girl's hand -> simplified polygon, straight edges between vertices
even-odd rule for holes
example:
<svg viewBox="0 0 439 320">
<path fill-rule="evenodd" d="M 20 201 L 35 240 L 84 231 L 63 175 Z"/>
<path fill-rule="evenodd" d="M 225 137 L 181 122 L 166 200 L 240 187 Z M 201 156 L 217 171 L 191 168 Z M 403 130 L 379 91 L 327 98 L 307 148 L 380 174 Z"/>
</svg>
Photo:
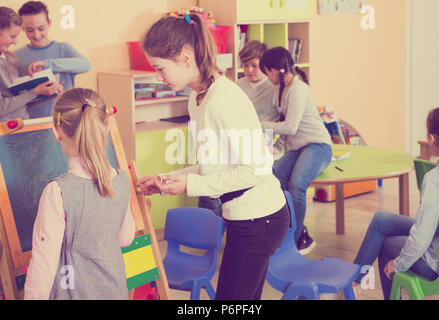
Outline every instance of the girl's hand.
<svg viewBox="0 0 439 320">
<path fill-rule="evenodd" d="M 63 92 L 63 86 L 62 86 L 64 82 L 59 83 L 51 82 L 53 81 L 48 81 L 41 84 L 34 88 L 34 92 L 38 95 L 43 95 L 50 96 L 55 94 L 59 94 Z"/>
<path fill-rule="evenodd" d="M 44 69 L 44 62 L 42 61 L 34 61 L 36 62 L 32 62 L 28 67 L 28 73 L 32 78 L 34 74 L 35 73 L 41 71 Z"/>
<path fill-rule="evenodd" d="M 162 175 L 162 180 L 158 185 L 159 188 L 162 193 L 173 195 L 181 194 L 186 192 L 187 188 L 187 175 L 164 175 L 163 177 Z"/>
<path fill-rule="evenodd" d="M 392 280 L 395 272 L 394 265 L 394 260 L 390 260 L 386 265 L 384 268 L 384 272 L 386 276 L 389 280 Z"/>
<path fill-rule="evenodd" d="M 158 176 L 146 176 L 146 177 L 139 179 L 137 183 L 136 190 L 137 192 L 148 196 L 153 194 L 160 193 L 160 189 L 158 188 L 157 183 L 160 183 L 160 177 Z"/>
</svg>

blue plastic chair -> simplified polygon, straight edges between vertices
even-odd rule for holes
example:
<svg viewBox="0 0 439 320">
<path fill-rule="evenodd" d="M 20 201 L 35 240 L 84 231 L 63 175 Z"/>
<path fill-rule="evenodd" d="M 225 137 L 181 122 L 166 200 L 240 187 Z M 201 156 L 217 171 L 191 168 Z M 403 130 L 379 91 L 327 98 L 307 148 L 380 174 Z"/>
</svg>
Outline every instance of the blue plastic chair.
<svg viewBox="0 0 439 320">
<path fill-rule="evenodd" d="M 356 264 L 346 262 L 340 259 L 330 258 L 325 258 L 321 260 L 314 260 L 306 258 L 298 252 L 294 238 L 294 232 L 296 229 L 296 221 L 292 199 L 290 193 L 286 191 L 285 195 L 290 209 L 292 226 L 289 230 L 281 246 L 270 259 L 266 279 L 272 287 L 284 293 L 281 300 L 291 300 L 301 297 L 308 299 L 319 300 L 322 293 L 336 293 L 343 289 L 346 300 L 355 300 L 355 295 L 353 291 L 352 284 L 353 280 L 359 275 L 361 267 Z"/>
<path fill-rule="evenodd" d="M 223 219 L 212 212 L 211 210 L 202 208 L 178 208 L 168 210 L 166 219 L 164 239 L 168 242 L 167 251 L 163 263 L 170 288 L 188 291 L 191 291 L 191 300 L 199 300 L 201 288 L 205 289 L 212 300 L 215 298 L 215 292 L 210 282 L 216 271 L 218 250 L 221 246 L 221 242 L 223 231 Z M 205 250 L 204 254 L 200 255 L 184 252 L 180 250 L 180 245 L 192 248 Z"/>
</svg>

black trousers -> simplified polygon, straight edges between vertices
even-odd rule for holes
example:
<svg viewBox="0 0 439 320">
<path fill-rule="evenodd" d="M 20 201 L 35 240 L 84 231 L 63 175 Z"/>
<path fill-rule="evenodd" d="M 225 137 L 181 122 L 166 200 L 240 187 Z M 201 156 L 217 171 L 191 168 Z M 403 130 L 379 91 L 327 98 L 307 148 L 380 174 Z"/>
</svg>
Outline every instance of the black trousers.
<svg viewBox="0 0 439 320">
<path fill-rule="evenodd" d="M 256 219 L 240 221 L 225 220 L 227 226 L 226 243 L 220 268 L 216 296 L 216 300 L 260 300 L 270 257 L 281 245 L 282 241 L 287 233 L 290 225 L 290 214 L 287 204 L 284 207 L 275 213 L 268 216 Z"/>
</svg>

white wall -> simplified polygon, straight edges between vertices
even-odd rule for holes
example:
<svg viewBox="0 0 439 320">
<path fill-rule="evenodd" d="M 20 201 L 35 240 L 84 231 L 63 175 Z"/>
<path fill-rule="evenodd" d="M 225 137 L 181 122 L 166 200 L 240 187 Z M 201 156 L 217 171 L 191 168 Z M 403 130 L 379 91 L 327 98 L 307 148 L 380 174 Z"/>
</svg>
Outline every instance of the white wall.
<svg viewBox="0 0 439 320">
<path fill-rule="evenodd" d="M 419 148 L 417 141 L 426 137 L 426 118 L 428 113 L 432 108 L 439 107 L 439 40 L 438 36 L 439 28 L 439 21 L 438 17 L 439 7 L 439 0 L 408 0 L 407 11 L 408 15 L 407 38 L 407 115 L 407 133 L 406 138 L 407 152 L 418 157 L 419 153 Z"/>
</svg>

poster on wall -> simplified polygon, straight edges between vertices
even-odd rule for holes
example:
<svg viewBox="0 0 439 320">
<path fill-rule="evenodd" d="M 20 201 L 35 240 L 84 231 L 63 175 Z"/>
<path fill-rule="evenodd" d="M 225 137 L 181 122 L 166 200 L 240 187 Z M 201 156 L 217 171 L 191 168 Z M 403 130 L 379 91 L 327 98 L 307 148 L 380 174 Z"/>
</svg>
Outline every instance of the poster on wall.
<svg viewBox="0 0 439 320">
<path fill-rule="evenodd" d="M 348 14 L 357 13 L 361 13 L 361 9 L 364 4 L 365 6 L 365 0 L 319 0 L 319 14 L 330 14 L 343 13 Z"/>
</svg>

